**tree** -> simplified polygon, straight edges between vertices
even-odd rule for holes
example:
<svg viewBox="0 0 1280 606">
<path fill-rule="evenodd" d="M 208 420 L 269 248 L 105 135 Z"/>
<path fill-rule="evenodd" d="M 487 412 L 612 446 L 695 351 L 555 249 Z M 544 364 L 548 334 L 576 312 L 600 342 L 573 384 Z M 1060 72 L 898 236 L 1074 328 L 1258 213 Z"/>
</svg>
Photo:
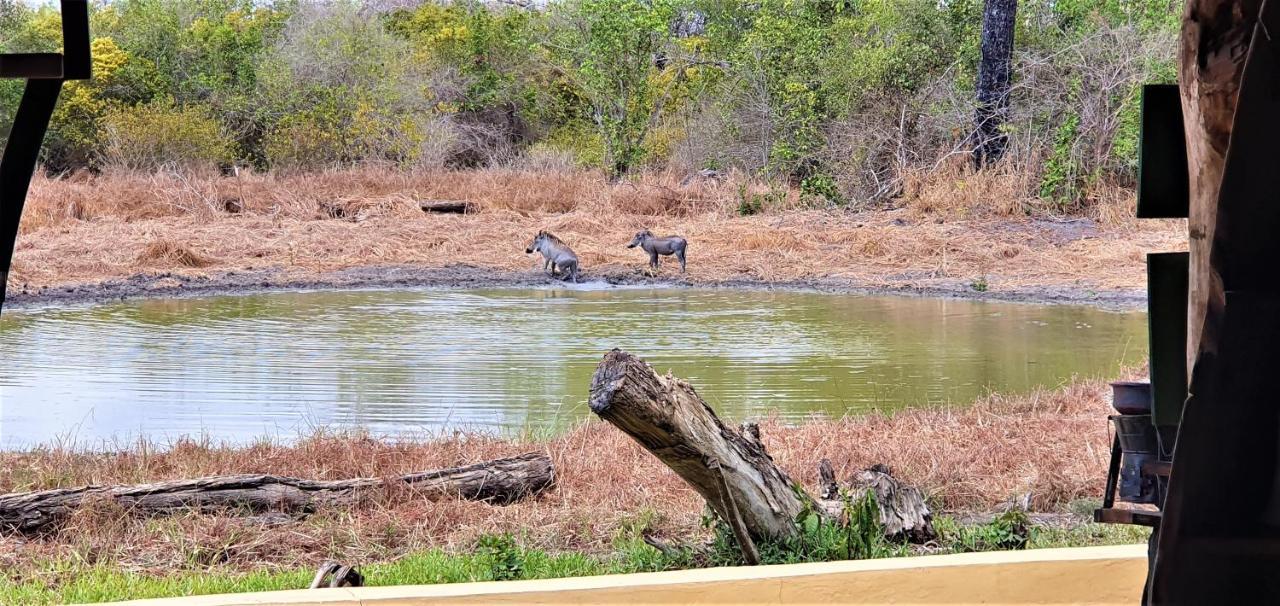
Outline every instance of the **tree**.
<svg viewBox="0 0 1280 606">
<path fill-rule="evenodd" d="M 1007 143 L 1007 136 L 1001 129 L 1008 111 L 1011 79 L 1011 68 L 1017 0 L 985 0 L 984 10 L 980 62 L 977 83 L 977 108 L 975 114 L 973 159 L 976 169 L 997 162 L 1003 154 Z"/>
<path fill-rule="evenodd" d="M 656 64 L 659 53 L 674 53 L 671 25 L 676 13 L 669 3 L 658 0 L 580 0 L 565 5 L 559 16 L 564 21 L 552 31 L 550 45 L 552 61 L 570 77 L 590 106 L 591 119 L 604 145 L 606 170 L 613 179 L 624 175 L 643 158 L 645 140 L 660 118 L 675 78 L 664 87 L 657 77 L 662 70 Z M 677 75 L 683 74 L 687 65 L 668 58 L 665 70 L 674 70 Z"/>
</svg>

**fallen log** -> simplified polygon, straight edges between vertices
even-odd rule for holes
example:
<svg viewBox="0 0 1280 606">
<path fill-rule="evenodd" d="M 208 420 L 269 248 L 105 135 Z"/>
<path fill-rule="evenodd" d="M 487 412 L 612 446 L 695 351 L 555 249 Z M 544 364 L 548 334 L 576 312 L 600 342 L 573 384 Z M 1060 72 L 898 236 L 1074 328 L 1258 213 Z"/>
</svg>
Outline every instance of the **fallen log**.
<svg viewBox="0 0 1280 606">
<path fill-rule="evenodd" d="M 425 213 L 473 214 L 476 209 L 474 204 L 468 201 L 450 200 L 424 200 L 419 202 L 420 209 Z"/>
<path fill-rule="evenodd" d="M 750 563 L 754 550 L 753 540 L 784 540 L 798 535 L 797 517 L 806 510 L 816 511 L 816 502 L 772 462 L 755 435 L 743 435 L 723 423 L 688 383 L 669 375 L 660 377 L 645 361 L 615 348 L 604 356 L 593 377 L 589 401 L 592 411 L 630 436 L 674 471 L 703 497 L 718 516 L 729 524 Z"/>
<path fill-rule="evenodd" d="M 185 510 L 220 511 L 228 510 L 309 512 L 320 506 L 351 502 L 372 489 L 392 487 L 407 488 L 430 498 L 459 498 L 501 504 L 508 504 L 539 493 L 554 485 L 555 474 L 549 457 L 541 452 L 528 454 L 461 467 L 413 473 L 392 478 L 360 478 L 344 480 L 320 481 L 261 474 L 226 475 L 130 486 L 92 486 L 0 495 L 0 530 L 26 532 L 41 530 L 63 519 L 81 505 L 104 501 L 111 502 L 131 512 L 151 514 Z"/>
</svg>

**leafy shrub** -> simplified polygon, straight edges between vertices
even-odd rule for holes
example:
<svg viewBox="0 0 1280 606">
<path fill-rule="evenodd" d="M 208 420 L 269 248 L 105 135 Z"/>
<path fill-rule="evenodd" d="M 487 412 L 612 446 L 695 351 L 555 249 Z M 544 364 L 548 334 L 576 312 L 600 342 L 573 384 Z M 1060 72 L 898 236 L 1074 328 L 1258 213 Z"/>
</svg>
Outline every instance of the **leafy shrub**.
<svg viewBox="0 0 1280 606">
<path fill-rule="evenodd" d="M 1032 530 L 1027 512 L 1017 509 L 1013 509 L 998 516 L 987 524 L 949 528 L 944 525 L 941 529 L 945 541 L 957 552 L 968 552 L 1025 549 L 1032 538 Z"/>
<path fill-rule="evenodd" d="M 190 168 L 210 167 L 233 161 L 235 154 L 234 144 L 206 107 L 196 106 L 178 107 L 170 100 L 145 105 L 133 106 L 114 106 L 107 110 L 103 119 L 104 165 L 112 167 L 139 170 L 155 170 L 163 168 Z"/>
<path fill-rule="evenodd" d="M 578 122 L 572 122 L 552 131 L 542 140 L 532 145 L 526 152 L 566 154 L 573 159 L 573 163 L 583 168 L 597 168 L 604 162 L 605 154 L 604 140 L 588 125 Z"/>
<path fill-rule="evenodd" d="M 843 204 L 845 200 L 835 180 L 831 175 L 824 173 L 817 173 L 804 178 L 800 184 L 800 190 L 802 194 L 834 204 Z"/>
<path fill-rule="evenodd" d="M 737 191 L 738 199 L 737 213 L 741 216 L 749 216 L 759 214 L 765 211 L 768 206 L 778 206 L 786 202 L 787 191 L 785 187 L 771 187 L 763 193 L 749 191 L 747 184 L 740 184 Z"/>
<path fill-rule="evenodd" d="M 477 542 L 477 551 L 489 566 L 492 579 L 499 581 L 520 579 L 523 575 L 525 566 L 525 556 L 511 535 L 507 534 L 500 535 L 483 535 Z"/>
<path fill-rule="evenodd" d="M 756 544 L 763 564 L 778 564 L 878 558 L 905 555 L 909 549 L 904 545 L 891 543 L 884 538 L 884 529 L 879 520 L 879 507 L 873 491 L 861 491 L 858 495 L 842 494 L 844 513 L 838 521 L 826 517 L 811 509 L 806 509 L 798 515 L 796 521 L 798 532 L 794 537 L 783 541 L 764 541 Z M 704 524 L 712 524 L 715 530 L 710 559 L 717 565 L 736 565 L 742 563 L 741 550 L 730 528 L 722 521 L 704 518 Z"/>
</svg>

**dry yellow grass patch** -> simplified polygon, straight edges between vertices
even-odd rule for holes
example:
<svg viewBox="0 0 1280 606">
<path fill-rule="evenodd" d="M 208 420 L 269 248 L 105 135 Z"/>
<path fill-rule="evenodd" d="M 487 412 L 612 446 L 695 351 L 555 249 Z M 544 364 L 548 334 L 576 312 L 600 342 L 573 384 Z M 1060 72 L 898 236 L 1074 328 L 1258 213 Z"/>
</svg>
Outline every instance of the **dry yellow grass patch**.
<svg viewBox="0 0 1280 606">
<path fill-rule="evenodd" d="M 170 266 L 178 266 L 192 268 L 206 266 L 211 262 L 187 248 L 168 240 L 161 239 L 153 241 L 144 248 L 137 258 L 139 263 L 149 265 Z"/>
</svg>

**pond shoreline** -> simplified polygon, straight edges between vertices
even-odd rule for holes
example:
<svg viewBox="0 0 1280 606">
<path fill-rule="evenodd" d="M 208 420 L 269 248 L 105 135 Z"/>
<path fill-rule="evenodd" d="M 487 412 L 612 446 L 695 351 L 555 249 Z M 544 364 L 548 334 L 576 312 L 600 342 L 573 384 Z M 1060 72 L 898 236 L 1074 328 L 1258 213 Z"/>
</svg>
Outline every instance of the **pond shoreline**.
<svg viewBox="0 0 1280 606">
<path fill-rule="evenodd" d="M 142 597 L 130 589 L 148 583 L 154 591 L 193 593 L 224 591 L 305 586 L 318 562 L 328 559 L 352 562 L 386 580 L 395 561 L 414 561 L 415 582 L 486 579 L 494 553 L 513 554 L 530 576 L 552 557 L 593 565 L 592 574 L 694 566 L 698 563 L 669 559 L 643 541 L 649 535 L 672 545 L 704 545 L 713 535 L 701 522 L 704 502 L 650 453 L 608 423 L 589 420 L 557 436 L 513 438 L 458 434 L 431 441 L 383 441 L 367 434 L 318 431 L 289 444 L 263 440 L 243 447 L 196 439 L 177 442 L 164 449 L 144 440 L 111 452 L 86 452 L 55 445 L 23 452 L 0 452 L 0 492 L 43 490 L 91 484 L 133 484 L 232 473 L 262 473 L 324 480 L 390 476 L 531 452 L 547 452 L 556 468 L 557 485 L 537 498 L 501 507 L 459 499 L 427 501 L 401 490 L 369 495 L 369 501 L 300 517 L 248 516 L 192 512 L 148 519 L 110 508 L 85 509 L 69 524 L 37 537 L 0 535 L 0 603 L 83 602 L 64 598 L 94 582 L 114 587 L 121 597 Z M 992 514 L 1006 510 L 1010 500 L 1029 494 L 1030 547 L 1141 542 L 1143 528 L 1089 524 L 1087 514 L 1104 490 L 1109 437 L 1104 418 L 1111 410 L 1105 381 L 1089 380 L 1019 396 L 991 395 L 962 410 L 912 409 L 888 415 L 819 419 L 793 426 L 768 417 L 761 420 L 761 439 L 774 461 L 808 490 L 816 490 L 819 460 L 829 458 L 839 479 L 878 462 L 929 495 L 941 539 L 932 552 L 990 549 L 989 541 L 1003 532 Z M 216 587 L 184 585 L 204 578 L 236 580 Z M 175 547 L 172 536 L 193 537 Z"/>
<path fill-rule="evenodd" d="M 467 265 L 428 267 L 408 265 L 372 265 L 324 273 L 295 272 L 279 269 L 222 272 L 199 275 L 165 272 L 138 273 L 126 278 L 39 288 L 12 287 L 5 302 L 5 309 L 72 306 L 124 300 L 227 296 L 297 291 L 418 288 L 441 288 L 445 289 L 574 287 L 535 271 L 521 272 Z M 585 272 L 578 288 L 631 287 L 802 291 L 869 296 L 895 296 L 960 299 L 1049 305 L 1058 304 L 1089 306 L 1110 311 L 1136 311 L 1146 306 L 1146 291 L 1141 289 L 1091 289 L 1062 286 L 1030 286 L 979 290 L 961 280 L 921 286 L 908 279 L 870 284 L 848 279 L 765 280 L 750 278 L 710 280 L 646 275 L 642 270 L 606 270 Z"/>
</svg>

